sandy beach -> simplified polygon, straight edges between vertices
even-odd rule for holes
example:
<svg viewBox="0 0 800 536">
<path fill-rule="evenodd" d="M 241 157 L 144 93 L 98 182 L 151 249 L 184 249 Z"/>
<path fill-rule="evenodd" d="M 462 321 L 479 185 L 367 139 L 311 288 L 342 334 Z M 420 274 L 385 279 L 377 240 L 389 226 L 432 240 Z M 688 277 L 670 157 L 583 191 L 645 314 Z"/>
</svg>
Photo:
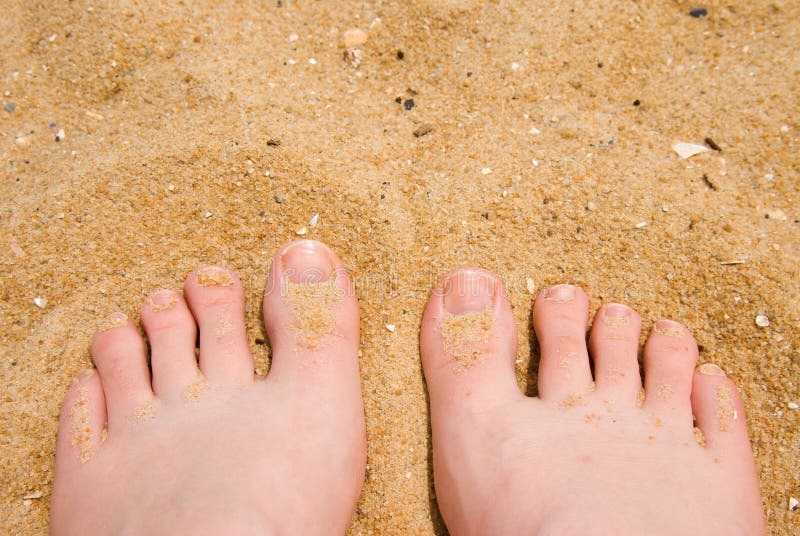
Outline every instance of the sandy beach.
<svg viewBox="0 0 800 536">
<path fill-rule="evenodd" d="M 220 263 L 236 269 L 245 283 L 249 340 L 260 375 L 269 371 L 270 351 L 259 309 L 272 254 L 282 244 L 302 236 L 325 241 L 345 260 L 358 292 L 361 310 L 361 373 L 369 444 L 366 482 L 348 534 L 446 535 L 434 498 L 427 396 L 418 354 L 418 327 L 434 278 L 460 265 L 482 266 L 502 276 L 518 323 L 517 377 L 522 391 L 535 395 L 537 351 L 529 321 L 533 296 L 545 285 L 579 283 L 591 298 L 592 312 L 607 300 L 627 303 L 642 315 L 645 333 L 660 316 L 685 322 L 700 343 L 700 362 L 718 363 L 742 389 L 771 535 L 800 533 L 800 510 L 790 511 L 789 498 L 800 498 L 800 59 L 800 3 L 787 1 L 724 3 L 655 2 L 385 1 L 351 3 L 283 0 L 228 2 L 29 2 L 6 0 L 0 23 L 0 341 L 0 534 L 46 534 L 59 404 L 73 375 L 91 365 L 88 342 L 99 320 L 116 309 L 136 318 L 144 297 L 159 287 L 179 289 L 186 274 L 201 264 Z M 683 159 L 673 148 L 676 141 L 700 145 L 705 151 Z M 347 29 L 361 29 L 367 40 L 351 48 L 344 46 Z M 694 18 L 689 11 L 701 6 L 708 14 Z"/>
</svg>

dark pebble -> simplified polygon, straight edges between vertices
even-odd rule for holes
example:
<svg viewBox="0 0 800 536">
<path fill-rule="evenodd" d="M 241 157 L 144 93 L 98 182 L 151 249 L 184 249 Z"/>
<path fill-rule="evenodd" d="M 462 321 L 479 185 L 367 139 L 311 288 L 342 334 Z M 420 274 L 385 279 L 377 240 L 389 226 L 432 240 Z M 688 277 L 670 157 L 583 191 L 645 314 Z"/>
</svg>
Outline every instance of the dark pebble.
<svg viewBox="0 0 800 536">
<path fill-rule="evenodd" d="M 695 8 L 690 11 L 690 15 L 695 18 L 697 18 L 704 17 L 708 15 L 708 12 L 706 8 Z"/>
<path fill-rule="evenodd" d="M 429 124 L 423 124 L 413 131 L 413 136 L 418 137 L 424 136 L 428 134 L 433 131 L 433 126 Z"/>
<path fill-rule="evenodd" d="M 403 102 L 404 109 L 407 110 L 411 110 L 415 105 L 413 99 L 408 99 Z"/>
<path fill-rule="evenodd" d="M 702 176 L 703 183 L 704 182 L 712 191 L 717 191 L 717 186 L 712 182 L 705 172 Z"/>
<path fill-rule="evenodd" d="M 720 152 L 722 151 L 721 147 L 716 143 L 715 144 L 714 140 L 709 137 L 705 137 L 705 143 L 713 150 Z"/>
<path fill-rule="evenodd" d="M 396 55 L 399 60 L 403 60 L 404 58 L 404 53 L 402 50 L 398 50 Z"/>
<path fill-rule="evenodd" d="M 4 109 L 9 113 L 11 113 L 15 111 L 15 107 L 16 107 L 15 103 L 9 103 L 5 105 L 4 104 Z"/>
<path fill-rule="evenodd" d="M 395 102 L 399 104 L 402 103 L 402 97 L 396 97 Z"/>
<path fill-rule="evenodd" d="M 473 73 L 471 71 L 466 73 L 467 75 L 467 77 L 471 77 Z"/>
<path fill-rule="evenodd" d="M 263 338 L 257 338 L 256 337 L 255 342 L 257 345 L 264 345 L 266 342 L 267 341 Z"/>
<path fill-rule="evenodd" d="M 276 139 L 268 139 L 267 144 L 269 146 L 280 146 L 281 144 L 280 140 Z"/>
<path fill-rule="evenodd" d="M 51 122 L 47 125 L 51 128 L 52 128 L 56 127 L 56 123 L 55 122 Z"/>
<path fill-rule="evenodd" d="M 639 99 L 637 99 L 633 101 L 633 106 L 637 106 L 636 107 L 640 106 L 641 102 Z"/>
</svg>

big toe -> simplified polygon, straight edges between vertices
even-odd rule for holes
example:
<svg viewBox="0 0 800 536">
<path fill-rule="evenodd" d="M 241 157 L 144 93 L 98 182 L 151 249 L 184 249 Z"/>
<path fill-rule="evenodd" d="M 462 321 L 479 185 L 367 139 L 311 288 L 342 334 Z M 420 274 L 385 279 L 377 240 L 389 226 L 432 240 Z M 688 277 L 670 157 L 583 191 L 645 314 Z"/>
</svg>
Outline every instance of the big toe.
<svg viewBox="0 0 800 536">
<path fill-rule="evenodd" d="M 285 245 L 276 253 L 271 267 L 263 305 L 264 319 L 273 354 L 269 380 L 287 385 L 307 385 L 318 382 L 323 389 L 314 391 L 320 396 L 347 397 L 355 408 L 361 407 L 359 374 L 358 370 L 359 318 L 358 306 L 354 288 L 341 259 L 326 244 L 311 240 L 300 240 Z M 342 404 L 347 401 L 338 398 Z"/>
<path fill-rule="evenodd" d="M 432 292 L 423 317 L 420 338 L 421 356 L 433 414 L 434 426 L 443 412 L 458 411 L 463 408 L 476 407 L 481 409 L 522 396 L 516 383 L 514 365 L 517 348 L 517 334 L 512 312 L 498 277 L 489 271 L 472 268 L 461 268 L 440 279 Z"/>
</svg>

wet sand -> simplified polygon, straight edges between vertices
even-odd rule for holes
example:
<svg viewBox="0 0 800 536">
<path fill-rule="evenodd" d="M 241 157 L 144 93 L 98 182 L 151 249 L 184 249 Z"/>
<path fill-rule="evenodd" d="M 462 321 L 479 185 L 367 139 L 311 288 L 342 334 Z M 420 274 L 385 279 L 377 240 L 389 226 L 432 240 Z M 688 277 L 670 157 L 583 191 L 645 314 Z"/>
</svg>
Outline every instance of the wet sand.
<svg viewBox="0 0 800 536">
<path fill-rule="evenodd" d="M 800 492 L 800 392 L 798 148 L 800 5 L 790 2 L 707 3 L 708 16 L 693 19 L 688 2 L 606 2 L 590 8 L 579 2 L 282 2 L 119 2 L 111 7 L 84 1 L 35 3 L 7 1 L 0 22 L 0 211 L 0 318 L 2 394 L 0 460 L 0 533 L 46 534 L 58 405 L 73 375 L 91 363 L 87 344 L 97 321 L 116 309 L 134 317 L 148 293 L 160 287 L 178 289 L 187 273 L 203 263 L 223 263 L 238 270 L 247 289 L 249 338 L 261 374 L 269 368 L 269 350 L 259 312 L 269 262 L 276 247 L 299 236 L 327 241 L 345 260 L 359 292 L 362 315 L 362 380 L 369 440 L 368 476 L 349 534 L 445 534 L 433 499 L 426 391 L 418 358 L 417 329 L 429 289 L 438 276 L 459 265 L 479 265 L 501 274 L 518 321 L 520 345 L 516 372 L 523 391 L 535 394 L 537 351 L 529 325 L 533 291 L 562 281 L 583 285 L 595 310 L 603 301 L 622 301 L 639 310 L 647 330 L 662 315 L 686 322 L 701 344 L 700 362 L 716 362 L 738 382 L 745 400 L 771 533 L 790 534 L 800 530 L 800 511 L 789 512 L 788 501 Z M 683 160 L 670 148 L 676 140 L 704 145 L 707 137 L 719 148 Z M 344 50 L 344 31 L 358 27 L 369 34 L 357 52 Z"/>
</svg>

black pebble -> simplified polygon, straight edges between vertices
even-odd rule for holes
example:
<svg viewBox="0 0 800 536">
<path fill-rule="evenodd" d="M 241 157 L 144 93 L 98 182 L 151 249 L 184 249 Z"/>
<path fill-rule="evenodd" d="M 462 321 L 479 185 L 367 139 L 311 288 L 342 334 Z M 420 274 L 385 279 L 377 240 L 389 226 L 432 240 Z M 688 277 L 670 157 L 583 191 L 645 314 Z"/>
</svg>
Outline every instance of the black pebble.
<svg viewBox="0 0 800 536">
<path fill-rule="evenodd" d="M 715 144 L 714 140 L 709 137 L 705 137 L 705 143 L 713 150 L 720 152 L 722 151 L 721 147 L 716 143 Z"/>
<path fill-rule="evenodd" d="M 395 100 L 395 102 L 399 104 L 402 103 L 402 99 L 401 97 L 397 97 Z"/>
<path fill-rule="evenodd" d="M 272 138 L 267 140 L 267 145 L 275 147 L 276 146 L 280 146 L 281 143 L 280 140 Z"/>
<path fill-rule="evenodd" d="M 697 18 L 704 17 L 708 15 L 708 12 L 706 8 L 695 8 L 690 11 L 690 15 L 695 18 Z"/>
<path fill-rule="evenodd" d="M 641 103 L 639 99 L 637 99 L 633 101 L 633 106 L 640 106 Z"/>
<path fill-rule="evenodd" d="M 407 110 L 411 110 L 415 105 L 413 99 L 408 99 L 403 102 L 404 109 Z"/>
<path fill-rule="evenodd" d="M 256 338 L 255 341 L 256 344 L 260 345 L 264 345 L 266 342 L 266 340 L 262 338 Z"/>
<path fill-rule="evenodd" d="M 467 72 L 467 77 L 471 77 L 473 73 L 470 71 L 471 72 Z"/>
<path fill-rule="evenodd" d="M 403 60 L 404 58 L 404 53 L 402 50 L 398 50 L 396 55 L 399 60 Z"/>
</svg>

